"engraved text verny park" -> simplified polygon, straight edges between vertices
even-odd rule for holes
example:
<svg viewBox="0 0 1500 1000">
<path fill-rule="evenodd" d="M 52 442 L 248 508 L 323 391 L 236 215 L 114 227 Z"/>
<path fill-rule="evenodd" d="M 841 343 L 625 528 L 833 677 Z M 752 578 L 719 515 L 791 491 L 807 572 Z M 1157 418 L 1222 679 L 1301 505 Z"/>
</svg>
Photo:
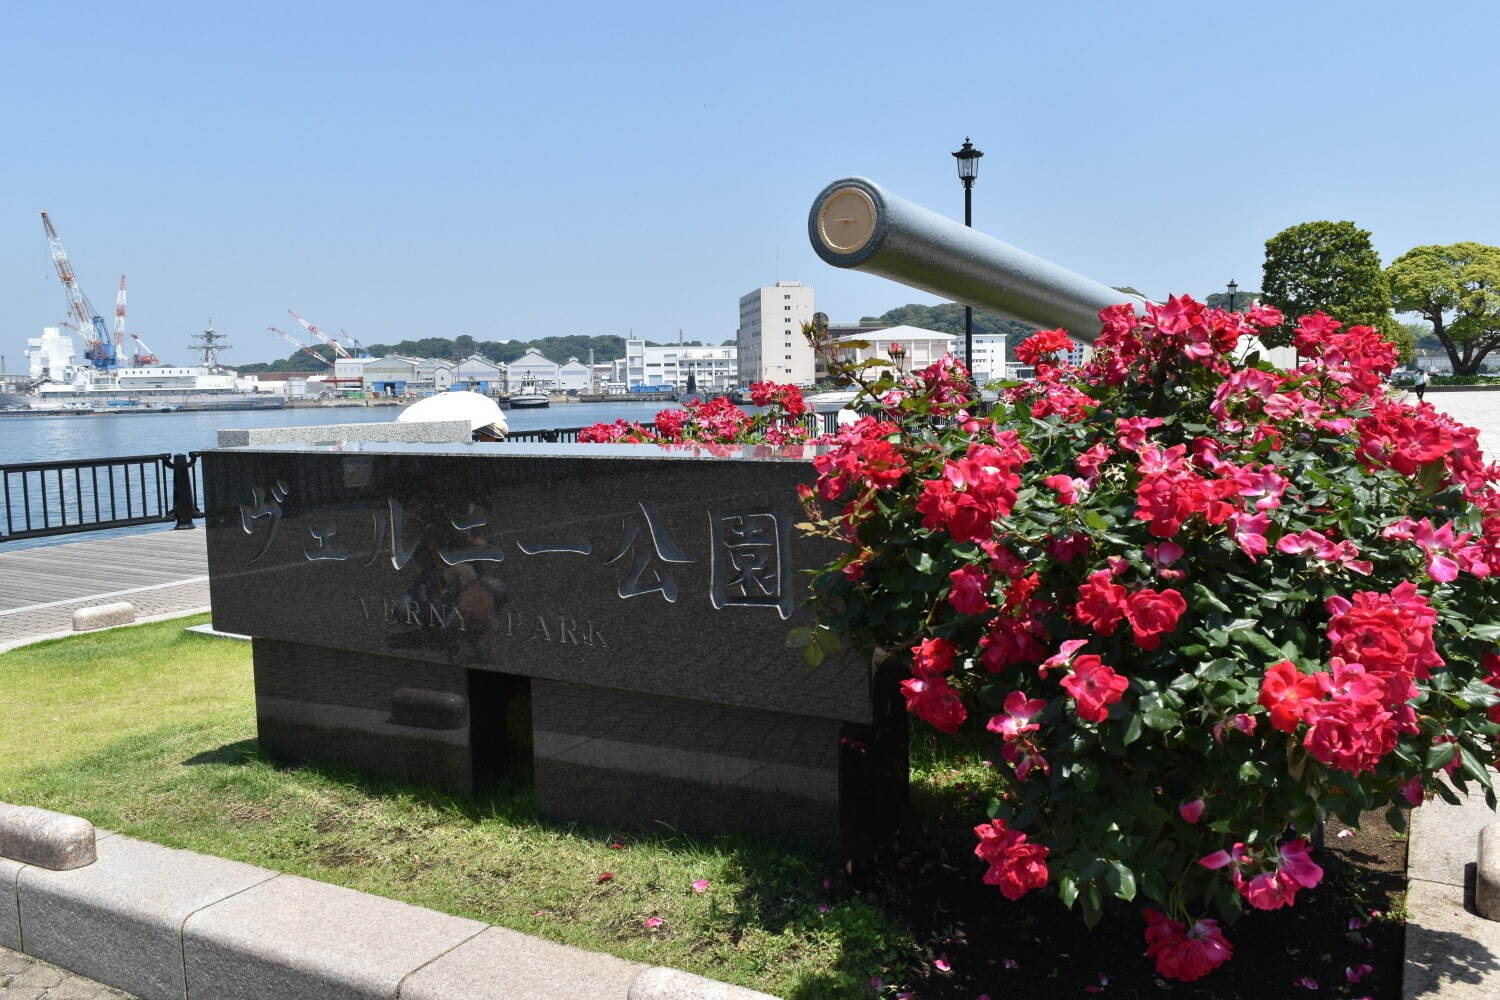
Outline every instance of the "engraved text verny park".
<svg viewBox="0 0 1500 1000">
<path fill-rule="evenodd" d="M 367 621 L 388 626 L 467 631 L 463 610 L 427 584 L 426 576 L 444 566 L 488 570 L 481 578 L 502 604 L 508 604 L 514 576 L 532 557 L 581 556 L 615 573 L 616 593 L 623 600 L 654 595 L 672 605 L 682 596 L 676 568 L 694 563 L 669 534 L 656 507 L 642 501 L 621 521 L 616 544 L 597 550 L 590 539 L 577 538 L 549 542 L 515 539 L 510 582 L 495 573 L 495 564 L 505 563 L 509 548 L 481 529 L 490 528 L 490 515 L 482 505 L 470 503 L 464 512 L 450 517 L 430 545 L 424 545 L 423 531 L 413 529 L 401 501 L 389 497 L 379 508 L 325 515 L 307 527 L 301 554 L 309 562 L 354 562 L 372 569 L 386 556 L 394 572 L 413 575 L 412 585 L 401 598 L 359 597 L 359 614 Z M 758 508 L 739 510 L 708 510 L 709 602 L 714 609 L 733 607 L 773 607 L 786 620 L 793 610 L 790 519 L 777 509 Z M 610 644 L 602 627 L 587 619 L 560 614 L 537 614 L 506 606 L 502 619 L 506 638 L 606 649 Z M 249 503 L 239 505 L 242 529 L 261 543 L 249 563 L 260 562 L 275 542 L 291 489 L 280 479 L 268 489 L 253 486 Z"/>
</svg>

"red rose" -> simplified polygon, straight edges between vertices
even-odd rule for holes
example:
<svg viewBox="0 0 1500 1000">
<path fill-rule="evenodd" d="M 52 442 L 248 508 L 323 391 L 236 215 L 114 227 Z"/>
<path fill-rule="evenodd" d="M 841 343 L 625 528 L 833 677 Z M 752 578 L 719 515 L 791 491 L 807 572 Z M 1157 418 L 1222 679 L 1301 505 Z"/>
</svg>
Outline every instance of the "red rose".
<svg viewBox="0 0 1500 1000">
<path fill-rule="evenodd" d="M 1072 671 L 1060 684 L 1074 698 L 1076 711 L 1080 718 L 1095 723 L 1103 722 L 1107 718 L 1109 705 L 1120 701 L 1129 683 L 1128 679 L 1103 665 L 1099 656 L 1085 653 L 1075 659 Z"/>
<path fill-rule="evenodd" d="M 1155 650 L 1160 644 L 1160 637 L 1173 631 L 1186 608 L 1186 602 L 1177 590 L 1169 589 L 1158 592 L 1143 588 L 1129 595 L 1123 613 L 1133 629 L 1135 641 L 1144 650 Z"/>
<path fill-rule="evenodd" d="M 1109 570 L 1099 570 L 1090 575 L 1087 581 L 1079 587 L 1079 598 L 1074 607 L 1074 616 L 1077 621 L 1091 627 L 1101 635 L 1110 635 L 1125 616 L 1126 591 L 1124 587 L 1113 583 Z"/>
<path fill-rule="evenodd" d="M 983 877 L 984 883 L 996 886 L 1007 899 L 1014 901 L 1032 889 L 1044 888 L 1048 884 L 1049 874 L 1045 861 L 1050 852 L 1049 848 L 1038 844 L 1028 844 L 1026 834 L 1009 828 L 1004 820 L 997 819 L 973 828 L 980 841 L 973 853 L 989 863 L 990 867 Z"/>
<path fill-rule="evenodd" d="M 951 584 L 948 601 L 960 614 L 977 615 L 991 610 L 992 606 L 987 596 L 989 581 L 987 575 L 979 567 L 970 565 L 949 573 Z"/>
</svg>

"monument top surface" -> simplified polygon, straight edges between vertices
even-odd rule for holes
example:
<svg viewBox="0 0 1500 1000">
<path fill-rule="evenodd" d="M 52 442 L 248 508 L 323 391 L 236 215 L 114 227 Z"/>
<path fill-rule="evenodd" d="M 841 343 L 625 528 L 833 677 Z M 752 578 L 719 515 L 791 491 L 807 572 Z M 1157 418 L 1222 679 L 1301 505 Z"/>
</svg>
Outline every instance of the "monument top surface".
<svg viewBox="0 0 1500 1000">
<path fill-rule="evenodd" d="M 805 462 L 829 450 L 827 446 L 807 445 L 624 444 L 513 442 L 469 442 L 435 443 L 350 441 L 333 442 L 249 445 L 217 450 L 239 453 L 269 453 L 424 456 L 564 458 L 619 460 L 623 459 Z"/>
</svg>

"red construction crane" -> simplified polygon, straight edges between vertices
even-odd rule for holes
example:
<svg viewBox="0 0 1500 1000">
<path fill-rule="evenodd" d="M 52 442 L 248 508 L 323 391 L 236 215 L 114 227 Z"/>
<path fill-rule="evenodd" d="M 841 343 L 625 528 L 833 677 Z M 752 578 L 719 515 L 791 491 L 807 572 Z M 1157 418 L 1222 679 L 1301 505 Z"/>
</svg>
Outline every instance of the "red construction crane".
<svg viewBox="0 0 1500 1000">
<path fill-rule="evenodd" d="M 104 321 L 80 288 L 69 258 L 47 213 L 42 211 L 41 216 L 54 264 L 67 296 L 69 312 L 77 322 L 79 331 L 86 344 L 86 356 L 97 368 L 111 368 L 118 364 L 114 345 L 110 342 Z"/>
<path fill-rule="evenodd" d="M 274 327 L 268 327 L 268 329 L 301 351 L 308 354 L 330 368 L 334 367 L 334 363 L 319 353 L 311 346 Z"/>
<path fill-rule="evenodd" d="M 136 367 L 157 364 L 161 360 L 137 334 L 130 334 L 130 338 L 135 342 L 134 348 L 131 358 L 132 362 Z"/>
<path fill-rule="evenodd" d="M 316 326 L 303 318 L 292 309 L 288 309 L 289 314 L 293 316 L 307 331 L 331 347 L 339 357 L 350 358 L 350 352 L 336 339 L 324 333 Z"/>
</svg>

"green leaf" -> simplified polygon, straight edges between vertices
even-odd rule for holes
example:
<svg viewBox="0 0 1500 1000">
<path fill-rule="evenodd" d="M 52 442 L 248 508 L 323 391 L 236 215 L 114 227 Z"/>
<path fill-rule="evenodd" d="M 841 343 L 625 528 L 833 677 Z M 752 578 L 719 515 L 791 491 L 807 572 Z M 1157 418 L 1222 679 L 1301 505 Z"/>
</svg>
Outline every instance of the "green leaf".
<svg viewBox="0 0 1500 1000">
<path fill-rule="evenodd" d="M 1491 778 L 1487 769 L 1481 761 L 1465 746 L 1461 746 L 1459 751 L 1462 762 L 1462 767 L 1464 771 L 1480 783 L 1484 787 L 1488 788 L 1492 786 Z"/>
<path fill-rule="evenodd" d="M 804 648 L 812 639 L 813 631 L 812 627 L 798 627 L 790 630 L 785 641 L 786 647 L 792 649 Z"/>
<path fill-rule="evenodd" d="M 1213 607 L 1225 613 L 1232 613 L 1231 609 L 1215 594 L 1201 582 L 1194 584 L 1193 589 L 1198 598 Z"/>
<path fill-rule="evenodd" d="M 1132 713 L 1127 722 L 1122 737 L 1122 744 L 1126 747 L 1138 740 L 1142 732 L 1142 721 L 1139 713 Z"/>
<path fill-rule="evenodd" d="M 1097 925 L 1102 916 L 1102 897 L 1097 885 L 1090 884 L 1083 891 L 1081 895 L 1083 910 L 1083 919 L 1086 926 L 1090 929 Z"/>
<path fill-rule="evenodd" d="M 815 668 L 821 665 L 825 658 L 825 654 L 821 646 L 810 641 L 802 650 L 802 656 L 808 667 Z"/>
<path fill-rule="evenodd" d="M 1065 906 L 1071 909 L 1080 891 L 1076 878 L 1070 873 L 1064 873 L 1058 878 L 1057 887 L 1058 897 Z"/>
<path fill-rule="evenodd" d="M 1494 623 L 1486 623 L 1470 626 L 1468 630 L 1473 637 L 1487 641 L 1500 641 L 1500 624 Z"/>
<path fill-rule="evenodd" d="M 1180 715 L 1164 707 L 1158 707 L 1144 713 L 1144 721 L 1146 726 L 1158 731 L 1165 731 L 1174 727 L 1180 723 Z"/>
<path fill-rule="evenodd" d="M 1235 643 L 1249 647 L 1264 655 L 1278 660 L 1284 658 L 1283 651 L 1257 629 L 1243 629 L 1232 633 L 1231 638 Z"/>
<path fill-rule="evenodd" d="M 1127 902 L 1134 899 L 1137 889 L 1135 876 L 1132 870 L 1119 861 L 1112 861 L 1109 868 L 1105 874 L 1105 882 L 1110 891 L 1118 898 Z"/>
<path fill-rule="evenodd" d="M 1434 771 L 1447 765 L 1454 757 L 1457 751 L 1457 744 L 1449 742 L 1433 744 L 1426 752 L 1424 756 L 1424 769 Z"/>
</svg>

